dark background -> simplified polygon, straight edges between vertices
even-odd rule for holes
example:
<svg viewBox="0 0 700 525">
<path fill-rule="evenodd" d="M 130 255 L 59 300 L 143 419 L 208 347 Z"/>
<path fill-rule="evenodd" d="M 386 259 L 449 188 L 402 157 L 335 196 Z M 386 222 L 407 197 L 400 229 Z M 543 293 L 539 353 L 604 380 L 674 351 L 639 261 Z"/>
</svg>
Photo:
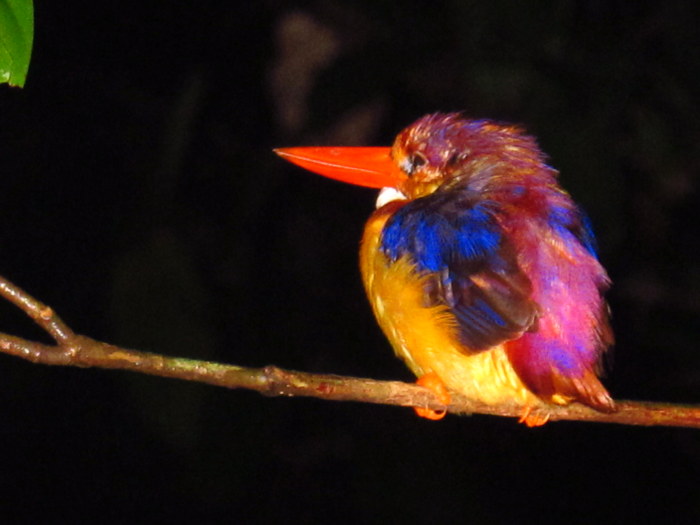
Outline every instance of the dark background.
<svg viewBox="0 0 700 525">
<path fill-rule="evenodd" d="M 700 166 L 700 48 L 698 3 L 688 1 L 396 2 L 379 1 L 255 2 L 83 2 L 37 2 L 34 54 L 25 90 L 0 86 L 0 273 L 54 307 L 75 330 L 109 342 L 155 352 L 254 366 L 273 364 L 287 368 L 379 378 L 413 380 L 382 337 L 365 302 L 356 265 L 358 239 L 374 201 L 374 192 L 311 176 L 273 156 L 271 147 L 322 143 L 388 145 L 399 130 L 426 112 L 451 110 L 522 123 L 539 139 L 566 187 L 588 211 L 597 229 L 602 258 L 615 284 L 610 294 L 617 340 L 614 369 L 606 381 L 615 398 L 700 403 L 700 268 L 698 262 L 698 170 Z M 82 519 L 94 522 L 239 522 L 696 523 L 700 520 L 700 431 L 633 427 L 562 422 L 531 430 L 507 418 L 452 416 L 437 424 L 419 419 L 408 409 L 303 399 L 268 399 L 260 395 L 114 371 L 49 368 L 0 355 L 0 519 L 3 523 Z M 20 312 L 1 304 L 0 331 L 47 340 Z"/>
</svg>

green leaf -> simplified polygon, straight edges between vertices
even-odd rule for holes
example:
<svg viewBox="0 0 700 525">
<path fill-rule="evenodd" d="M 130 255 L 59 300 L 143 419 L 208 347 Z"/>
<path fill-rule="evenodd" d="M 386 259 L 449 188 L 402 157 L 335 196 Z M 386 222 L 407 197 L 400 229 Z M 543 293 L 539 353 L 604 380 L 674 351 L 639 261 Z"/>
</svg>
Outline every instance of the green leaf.
<svg viewBox="0 0 700 525">
<path fill-rule="evenodd" d="M 33 37 L 33 5 L 32 0 L 0 0 L 0 83 L 9 83 L 10 85 L 22 87 L 25 82 L 31 56 Z"/>
</svg>

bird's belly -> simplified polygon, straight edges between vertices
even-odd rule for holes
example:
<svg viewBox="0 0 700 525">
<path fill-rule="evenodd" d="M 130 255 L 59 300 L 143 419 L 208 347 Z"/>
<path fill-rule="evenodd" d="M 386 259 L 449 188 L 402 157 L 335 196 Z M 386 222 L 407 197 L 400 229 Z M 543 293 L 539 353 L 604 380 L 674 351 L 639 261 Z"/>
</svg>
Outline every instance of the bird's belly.
<svg viewBox="0 0 700 525">
<path fill-rule="evenodd" d="M 442 380 L 449 389 L 467 397 L 491 405 L 510 403 L 526 406 L 537 406 L 542 402 L 525 387 L 510 363 L 502 344 L 484 351 L 472 352 L 463 346 L 456 337 L 456 323 L 447 306 L 427 306 L 424 290 L 424 278 L 418 274 L 410 260 L 405 257 L 390 263 L 379 247 L 379 239 L 382 228 L 389 214 L 380 209 L 370 219 L 366 228 L 360 254 L 361 269 L 366 290 L 377 320 L 396 352 L 417 376 L 433 372 Z"/>
</svg>

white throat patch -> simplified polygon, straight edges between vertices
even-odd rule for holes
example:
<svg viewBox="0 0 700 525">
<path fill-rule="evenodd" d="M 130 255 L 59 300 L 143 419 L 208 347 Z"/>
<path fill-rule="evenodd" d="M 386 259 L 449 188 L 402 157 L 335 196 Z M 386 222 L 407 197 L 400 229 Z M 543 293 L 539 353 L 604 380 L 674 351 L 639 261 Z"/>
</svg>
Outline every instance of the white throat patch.
<svg viewBox="0 0 700 525">
<path fill-rule="evenodd" d="M 390 202 L 398 200 L 406 200 L 406 196 L 398 190 L 394 188 L 390 187 L 383 187 L 380 191 L 377 197 L 376 204 L 376 210 Z"/>
</svg>

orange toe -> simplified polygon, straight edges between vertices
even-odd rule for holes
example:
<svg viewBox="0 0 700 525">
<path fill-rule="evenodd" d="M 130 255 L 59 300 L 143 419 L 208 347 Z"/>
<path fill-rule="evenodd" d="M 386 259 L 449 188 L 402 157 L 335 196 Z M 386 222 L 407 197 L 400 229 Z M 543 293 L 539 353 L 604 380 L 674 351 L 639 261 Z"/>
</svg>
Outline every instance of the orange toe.
<svg viewBox="0 0 700 525">
<path fill-rule="evenodd" d="M 518 421 L 519 423 L 523 423 L 530 428 L 542 426 L 547 423 L 549 419 L 549 413 L 533 412 L 533 406 L 526 406 L 523 410 L 521 416 Z"/>
<path fill-rule="evenodd" d="M 442 403 L 446 406 L 450 404 L 451 398 L 444 383 L 442 381 L 434 372 L 431 372 L 422 376 L 417 380 L 417 384 L 426 388 L 433 392 Z M 436 411 L 428 408 L 414 407 L 416 414 L 421 417 L 432 420 L 439 420 L 445 417 L 447 410 L 445 409 Z"/>
</svg>

